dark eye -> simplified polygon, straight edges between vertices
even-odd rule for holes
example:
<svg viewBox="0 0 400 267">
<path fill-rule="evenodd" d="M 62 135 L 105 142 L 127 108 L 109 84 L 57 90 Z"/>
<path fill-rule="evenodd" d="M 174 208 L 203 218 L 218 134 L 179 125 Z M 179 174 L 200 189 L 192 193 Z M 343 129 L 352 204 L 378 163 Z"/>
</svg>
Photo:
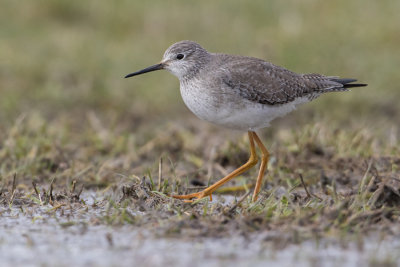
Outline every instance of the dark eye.
<svg viewBox="0 0 400 267">
<path fill-rule="evenodd" d="M 177 54 L 176 58 L 179 60 L 183 59 L 184 57 L 184 55 L 182 54 Z"/>
</svg>

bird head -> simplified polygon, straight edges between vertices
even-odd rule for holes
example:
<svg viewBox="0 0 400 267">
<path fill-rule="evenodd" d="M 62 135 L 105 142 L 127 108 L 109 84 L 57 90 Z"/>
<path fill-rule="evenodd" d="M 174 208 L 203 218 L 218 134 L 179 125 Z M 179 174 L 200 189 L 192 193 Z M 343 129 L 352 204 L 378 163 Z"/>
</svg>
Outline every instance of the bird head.
<svg viewBox="0 0 400 267">
<path fill-rule="evenodd" d="M 197 43 L 192 41 L 181 41 L 172 45 L 166 50 L 160 63 L 141 70 L 127 75 L 125 78 L 127 78 L 149 72 L 157 70 L 166 69 L 178 78 L 179 80 L 188 79 L 194 76 L 204 65 L 210 58 L 211 54 L 209 53 Z"/>
</svg>

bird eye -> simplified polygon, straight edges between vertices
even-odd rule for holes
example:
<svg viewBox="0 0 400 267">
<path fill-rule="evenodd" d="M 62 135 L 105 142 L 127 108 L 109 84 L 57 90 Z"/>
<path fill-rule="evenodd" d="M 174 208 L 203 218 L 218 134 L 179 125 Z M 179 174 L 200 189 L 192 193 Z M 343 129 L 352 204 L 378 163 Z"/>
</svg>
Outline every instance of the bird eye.
<svg viewBox="0 0 400 267">
<path fill-rule="evenodd" d="M 184 55 L 182 54 L 177 54 L 176 58 L 179 60 L 183 59 L 184 57 Z"/>
</svg>

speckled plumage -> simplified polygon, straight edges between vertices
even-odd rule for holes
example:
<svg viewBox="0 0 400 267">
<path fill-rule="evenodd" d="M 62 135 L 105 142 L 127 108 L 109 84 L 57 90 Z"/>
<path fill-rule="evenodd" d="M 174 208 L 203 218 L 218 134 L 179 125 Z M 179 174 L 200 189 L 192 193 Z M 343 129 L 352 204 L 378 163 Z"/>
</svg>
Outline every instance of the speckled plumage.
<svg viewBox="0 0 400 267">
<path fill-rule="evenodd" d="M 255 130 L 268 126 L 272 120 L 294 110 L 297 105 L 308 102 L 326 92 L 339 91 L 344 91 L 351 87 L 365 86 L 365 84 L 354 84 L 355 79 L 342 79 L 316 74 L 298 74 L 260 59 L 248 57 L 210 53 L 193 41 L 181 41 L 170 46 L 166 51 L 160 63 L 127 75 L 126 78 L 156 70 L 165 69 L 177 76 L 180 82 L 180 91 L 183 99 L 188 108 L 201 119 L 229 128 L 248 131 L 250 150 L 249 160 L 244 164 L 221 179 L 200 192 L 183 195 L 171 195 L 172 197 L 190 202 L 194 198 L 199 199 L 209 196 L 211 201 L 213 192 L 233 178 L 245 172 L 257 164 L 257 155 L 255 144 L 259 147 L 262 155 L 259 172 L 253 194 L 252 201 L 256 201 L 262 186 L 263 177 L 269 161 L 269 152 L 256 133 Z"/>
<path fill-rule="evenodd" d="M 132 74 L 127 77 L 162 68 L 167 70 L 179 78 L 181 94 L 185 103 L 191 111 L 200 118 L 216 124 L 235 129 L 252 131 L 268 126 L 269 122 L 294 110 L 297 105 L 311 101 L 323 93 L 337 91 L 347 91 L 349 87 L 366 86 L 362 84 L 349 84 L 355 79 L 340 79 L 336 77 L 326 76 L 319 74 L 298 74 L 260 59 L 248 57 L 215 53 L 210 53 L 193 41 L 181 41 L 170 46 L 165 52 L 161 63 L 144 70 Z M 178 59 L 179 54 L 182 58 Z"/>
</svg>

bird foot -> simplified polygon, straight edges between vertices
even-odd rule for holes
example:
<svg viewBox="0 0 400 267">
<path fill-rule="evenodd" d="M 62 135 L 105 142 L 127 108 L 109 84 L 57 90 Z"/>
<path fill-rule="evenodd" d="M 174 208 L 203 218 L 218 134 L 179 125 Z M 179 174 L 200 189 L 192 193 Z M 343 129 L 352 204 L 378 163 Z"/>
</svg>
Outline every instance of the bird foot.
<svg viewBox="0 0 400 267">
<path fill-rule="evenodd" d="M 170 196 L 177 199 L 181 199 L 185 201 L 183 202 L 190 203 L 191 203 L 195 201 L 203 198 L 208 196 L 210 197 L 210 201 L 212 201 L 212 192 L 209 192 L 205 190 L 199 192 L 185 195 L 172 195 Z"/>
</svg>

